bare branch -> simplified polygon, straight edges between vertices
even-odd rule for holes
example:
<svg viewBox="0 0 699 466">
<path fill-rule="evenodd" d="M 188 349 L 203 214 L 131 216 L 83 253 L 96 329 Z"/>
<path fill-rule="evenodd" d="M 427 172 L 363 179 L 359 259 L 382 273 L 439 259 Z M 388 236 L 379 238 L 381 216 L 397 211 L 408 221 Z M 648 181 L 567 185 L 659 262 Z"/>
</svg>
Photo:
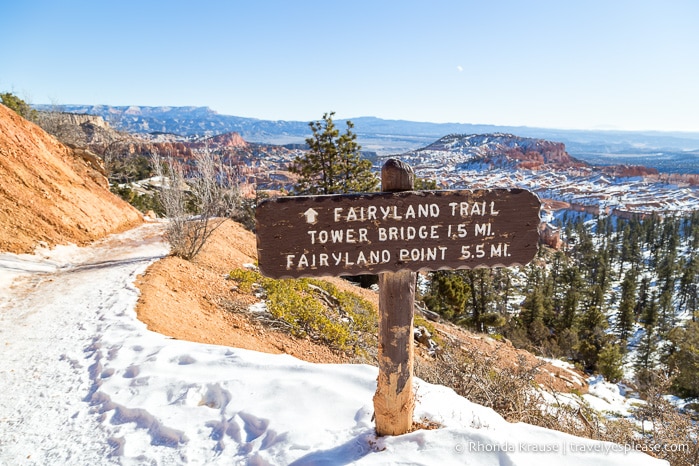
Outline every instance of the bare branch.
<svg viewBox="0 0 699 466">
<path fill-rule="evenodd" d="M 154 171 L 161 181 L 161 199 L 166 216 L 169 220 L 166 237 L 172 248 L 172 254 L 190 261 L 199 253 L 210 236 L 226 219 L 235 214 L 239 204 L 237 173 L 233 167 L 224 165 L 219 157 L 215 156 L 208 148 L 195 154 L 195 164 L 186 178 L 184 165 L 170 156 L 164 162 L 156 152 L 150 157 Z"/>
</svg>

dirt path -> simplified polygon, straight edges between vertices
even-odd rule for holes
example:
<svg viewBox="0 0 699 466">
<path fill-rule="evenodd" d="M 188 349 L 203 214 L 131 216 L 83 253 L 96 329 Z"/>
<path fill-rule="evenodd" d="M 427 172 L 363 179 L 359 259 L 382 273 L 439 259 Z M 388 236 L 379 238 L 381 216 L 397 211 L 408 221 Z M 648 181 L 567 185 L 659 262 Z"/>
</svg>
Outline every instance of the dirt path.
<svg viewBox="0 0 699 466">
<path fill-rule="evenodd" d="M 17 277 L 11 287 L 0 290 L 0 385 L 2 392 L 0 399 L 0 464 L 71 464 L 80 465 L 103 464 L 109 452 L 110 426 L 105 426 L 96 413 L 90 411 L 90 396 L 97 388 L 101 350 L 99 340 L 110 327 L 109 320 L 113 313 L 131 312 L 138 295 L 132 284 L 136 274 L 166 253 L 158 225 L 147 225 L 82 248 L 66 247 L 51 251 L 48 260 L 39 262 L 34 256 L 6 258 L 0 254 L 0 275 L 10 266 Z"/>
</svg>

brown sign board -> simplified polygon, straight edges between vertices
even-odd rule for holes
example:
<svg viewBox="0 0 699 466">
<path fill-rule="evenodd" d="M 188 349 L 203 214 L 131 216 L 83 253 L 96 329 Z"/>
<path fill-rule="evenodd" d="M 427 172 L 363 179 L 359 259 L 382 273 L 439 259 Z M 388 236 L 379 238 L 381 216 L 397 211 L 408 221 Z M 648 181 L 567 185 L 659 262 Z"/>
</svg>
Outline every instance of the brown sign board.
<svg viewBox="0 0 699 466">
<path fill-rule="evenodd" d="M 408 270 L 412 271 L 524 265 L 534 258 L 538 248 L 540 201 L 534 193 L 519 189 L 492 189 L 490 190 L 408 191 L 389 193 L 281 197 L 262 201 L 256 210 L 258 262 L 263 275 L 276 278 L 314 276 L 333 276 L 371 274 Z"/>
</svg>

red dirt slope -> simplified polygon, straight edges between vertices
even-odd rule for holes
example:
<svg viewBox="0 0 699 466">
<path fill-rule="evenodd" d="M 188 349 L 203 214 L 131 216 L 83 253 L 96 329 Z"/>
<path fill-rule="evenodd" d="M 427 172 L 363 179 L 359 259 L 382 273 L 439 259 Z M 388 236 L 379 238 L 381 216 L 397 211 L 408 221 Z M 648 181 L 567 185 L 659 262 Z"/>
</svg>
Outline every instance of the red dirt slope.
<svg viewBox="0 0 699 466">
<path fill-rule="evenodd" d="M 83 151 L 66 147 L 36 125 L 24 119 L 5 106 L 0 105 L 0 251 L 19 253 L 31 253 L 40 241 L 50 246 L 69 243 L 84 244 L 112 233 L 127 229 L 143 221 L 141 214 L 108 190 L 107 181 L 98 168 L 93 166 L 97 161 Z"/>
</svg>

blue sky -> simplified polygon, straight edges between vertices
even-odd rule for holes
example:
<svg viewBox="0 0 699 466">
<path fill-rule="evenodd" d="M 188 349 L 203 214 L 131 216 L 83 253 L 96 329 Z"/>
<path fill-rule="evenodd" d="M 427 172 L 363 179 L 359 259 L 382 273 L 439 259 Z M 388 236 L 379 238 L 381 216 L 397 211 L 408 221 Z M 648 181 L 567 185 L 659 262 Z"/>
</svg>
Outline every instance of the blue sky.
<svg viewBox="0 0 699 466">
<path fill-rule="evenodd" d="M 324 112 L 335 111 L 337 119 L 365 116 L 418 121 L 473 123 L 583 129 L 674 130 L 699 132 L 699 2 L 695 0 L 486 1 L 452 0 L 254 1 L 147 1 L 5 0 L 0 10 L 0 91 L 11 91 L 33 103 L 180 106 L 208 106 L 220 113 L 264 119 L 318 121 Z"/>
</svg>

